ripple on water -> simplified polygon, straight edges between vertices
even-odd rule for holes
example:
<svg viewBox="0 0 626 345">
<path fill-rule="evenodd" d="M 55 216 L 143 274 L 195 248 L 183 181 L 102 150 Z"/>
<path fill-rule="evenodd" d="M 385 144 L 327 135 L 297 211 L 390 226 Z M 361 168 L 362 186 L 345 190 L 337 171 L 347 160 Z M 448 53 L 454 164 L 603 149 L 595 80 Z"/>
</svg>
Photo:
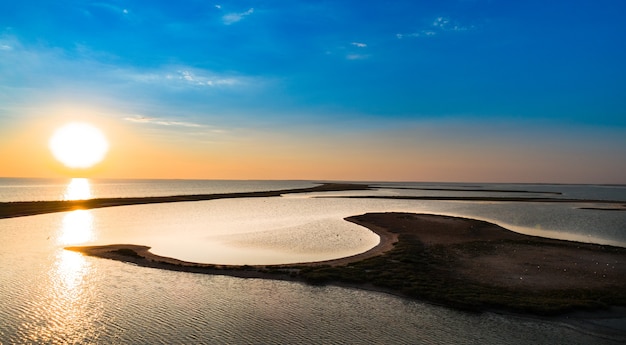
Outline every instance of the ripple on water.
<svg viewBox="0 0 626 345">
<path fill-rule="evenodd" d="M 197 343 L 231 344 L 236 343 L 320 343 L 450 344 L 467 343 L 496 344 L 623 344 L 593 336 L 556 322 L 492 314 L 467 314 L 383 294 L 335 287 L 316 287 L 288 282 L 201 275 L 142 268 L 114 261 L 66 255 L 55 239 L 63 225 L 64 213 L 0 220 L 0 233 L 3 237 L 3 249 L 0 253 L 0 343 L 148 343 L 152 344 Z M 150 223 L 156 225 L 168 216 L 168 208 L 154 207 L 151 212 L 142 213 L 131 207 L 92 210 L 94 235 L 101 239 L 123 239 L 127 242 L 142 244 L 142 239 L 154 239 L 173 230 L 176 237 L 186 235 L 180 229 L 180 218 L 164 230 L 145 226 Z M 251 204 L 239 212 L 239 218 L 232 220 L 233 213 L 222 215 L 218 213 L 243 200 L 234 200 L 230 203 L 190 203 L 184 206 L 213 216 L 212 230 L 225 234 L 241 234 L 259 219 L 277 228 L 271 221 L 279 218 L 281 207 L 305 206 L 310 201 L 288 203 L 275 209 L 261 208 L 255 213 Z M 459 203 L 412 203 L 360 200 L 348 203 L 336 200 L 310 200 L 313 211 L 336 219 L 373 210 L 419 211 L 436 209 L 453 212 L 464 206 Z M 133 212 L 142 216 L 133 218 L 124 214 Z M 298 224 L 317 221 L 315 216 Z M 114 219 L 103 226 L 105 216 Z M 195 219 L 202 224 L 203 213 Z M 115 218 L 131 222 L 116 223 Z"/>
<path fill-rule="evenodd" d="M 100 267 L 101 274 L 107 277 L 96 288 L 101 299 L 106 300 L 101 317 L 106 321 L 106 328 L 97 335 L 96 342 L 182 343 L 207 342 L 217 344 L 248 343 L 278 344 L 285 343 L 385 343 L 394 344 L 413 343 L 436 344 L 478 343 L 487 344 L 564 344 L 611 343 L 552 322 L 489 314 L 466 314 L 413 301 L 409 301 L 384 294 L 336 287 L 315 287 L 289 282 L 201 275 L 142 268 L 112 261 L 92 259 Z"/>
</svg>

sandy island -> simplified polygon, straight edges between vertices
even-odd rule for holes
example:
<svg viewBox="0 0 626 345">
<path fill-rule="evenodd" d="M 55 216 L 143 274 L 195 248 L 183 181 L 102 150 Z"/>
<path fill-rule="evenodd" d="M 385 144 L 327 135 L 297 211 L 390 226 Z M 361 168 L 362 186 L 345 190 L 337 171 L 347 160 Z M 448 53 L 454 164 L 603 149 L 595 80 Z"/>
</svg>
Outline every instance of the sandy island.
<svg viewBox="0 0 626 345">
<path fill-rule="evenodd" d="M 607 310 L 613 306 L 626 306 L 626 248 L 549 239 L 516 233 L 487 222 L 471 219 L 436 215 L 401 213 L 370 213 L 345 219 L 368 228 L 380 235 L 381 243 L 367 252 L 349 257 L 329 261 L 280 265 L 242 266 L 200 264 L 159 256 L 149 252 L 149 247 L 123 244 L 104 246 L 66 247 L 87 255 L 133 263 L 140 266 L 180 271 L 241 277 L 291 280 L 317 284 L 333 284 L 381 291 L 470 311 L 499 310 L 545 315 L 552 315 L 584 310 Z"/>
</svg>

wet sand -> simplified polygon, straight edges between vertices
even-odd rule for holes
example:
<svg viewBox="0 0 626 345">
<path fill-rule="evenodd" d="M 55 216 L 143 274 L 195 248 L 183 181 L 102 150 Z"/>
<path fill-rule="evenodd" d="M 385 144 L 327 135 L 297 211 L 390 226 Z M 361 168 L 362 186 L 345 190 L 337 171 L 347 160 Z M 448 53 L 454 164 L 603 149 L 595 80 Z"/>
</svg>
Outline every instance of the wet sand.
<svg viewBox="0 0 626 345">
<path fill-rule="evenodd" d="M 366 227 L 379 235 L 381 240 L 377 246 L 362 254 L 330 261 L 279 265 L 245 266 L 199 264 L 159 256 L 149 252 L 149 247 L 120 244 L 105 246 L 71 247 L 65 248 L 87 255 L 133 263 L 141 266 L 180 271 L 241 277 L 302 281 L 314 284 L 333 284 L 386 292 L 470 311 L 505 310 L 522 313 L 552 315 L 584 310 L 607 310 L 614 306 L 626 306 L 626 248 L 549 239 L 519 234 L 487 222 L 471 219 L 436 215 L 401 213 L 370 213 L 345 219 Z"/>
</svg>

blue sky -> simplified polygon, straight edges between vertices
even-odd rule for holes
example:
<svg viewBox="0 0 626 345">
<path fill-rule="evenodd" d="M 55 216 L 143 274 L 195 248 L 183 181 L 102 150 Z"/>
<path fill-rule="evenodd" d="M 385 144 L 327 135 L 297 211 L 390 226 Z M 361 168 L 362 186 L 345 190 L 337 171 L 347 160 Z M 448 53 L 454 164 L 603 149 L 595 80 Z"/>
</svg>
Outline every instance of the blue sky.
<svg viewBox="0 0 626 345">
<path fill-rule="evenodd" d="M 252 151 L 271 160 L 303 164 L 303 159 L 284 147 L 293 147 L 309 153 L 320 164 L 338 167 L 314 176 L 309 168 L 261 173 L 258 178 L 397 179 L 414 180 L 476 180 L 606 182 L 626 184 L 626 146 L 626 3 L 619 1 L 508 1 L 486 0 L 366 2 L 362 1 L 57 1 L 6 2 L 0 4 L 0 122 L 4 132 L 22 131 L 26 120 L 45 119 L 54 107 L 84 107 L 161 145 L 183 152 L 219 147 L 243 159 Z M 457 160 L 460 148 L 468 148 L 481 164 L 494 168 L 506 156 L 517 156 L 535 168 L 516 175 L 513 167 L 490 176 L 487 170 L 438 160 L 440 170 L 401 165 L 401 159 L 427 160 L 435 153 Z M 368 154 L 374 159 L 403 154 L 378 174 L 366 163 Z M 199 166 L 196 173 L 185 177 L 228 178 L 226 170 L 215 174 Z M 590 172 L 570 175 L 585 158 L 598 167 Z M 350 167 L 339 166 L 353 156 L 363 156 Z M 254 178 L 254 174 L 233 172 L 233 177 Z M 562 171 L 548 162 L 570 158 L 560 163 Z M 216 156 L 209 156 L 218 164 L 228 165 Z M 449 165 L 460 171 L 449 177 Z M 368 168 L 370 173 L 362 175 L 354 173 Z M 199 152 L 189 159 L 201 159 L 203 153 Z M 423 147 L 436 147 L 426 155 Z M 7 149 L 12 142 L 0 142 Z"/>
</svg>

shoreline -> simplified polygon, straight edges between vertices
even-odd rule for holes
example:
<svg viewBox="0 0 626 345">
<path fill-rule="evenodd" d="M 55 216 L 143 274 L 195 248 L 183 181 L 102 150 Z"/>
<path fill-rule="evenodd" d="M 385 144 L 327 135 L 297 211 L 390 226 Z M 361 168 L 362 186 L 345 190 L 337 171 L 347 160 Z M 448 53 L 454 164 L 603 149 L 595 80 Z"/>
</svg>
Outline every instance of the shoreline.
<svg viewBox="0 0 626 345">
<path fill-rule="evenodd" d="M 381 255 L 391 250 L 398 241 L 398 235 L 390 232 L 383 228 L 374 226 L 369 227 L 355 219 L 346 218 L 347 221 L 366 227 L 380 237 L 379 243 L 375 246 L 364 252 L 349 256 L 333 259 L 320 261 L 265 265 L 239 265 L 196 263 L 158 255 L 150 252 L 151 247 L 147 246 L 131 244 L 120 244 L 85 246 L 68 246 L 63 249 L 81 253 L 85 255 L 130 263 L 143 267 L 153 268 L 184 272 L 233 276 L 243 278 L 257 278 L 299 281 L 304 281 L 304 279 L 298 279 L 290 272 L 303 267 L 313 267 L 326 266 L 335 267 L 349 264 Z M 274 271 L 270 273 L 271 269 L 283 270 L 283 272 Z M 281 277 L 283 275 L 289 277 Z"/>
<path fill-rule="evenodd" d="M 486 197 L 478 196 L 474 197 L 470 196 L 463 197 L 449 196 L 391 196 L 377 195 L 375 196 L 332 196 L 332 198 L 359 199 L 379 199 L 402 200 L 440 201 L 466 201 L 475 202 L 517 202 L 540 203 L 562 203 L 585 204 L 593 204 L 610 205 L 607 207 L 579 207 L 579 209 L 586 210 L 617 211 L 626 211 L 626 201 L 608 200 L 584 199 L 552 198 L 542 197 Z M 318 196 L 315 198 L 330 198 L 327 196 Z"/>
<path fill-rule="evenodd" d="M 553 316 L 585 311 L 606 312 L 613 307 L 626 307 L 626 248 L 549 239 L 520 234 L 487 222 L 465 218 L 434 215 L 390 212 L 386 213 L 370 213 L 345 219 L 367 228 L 379 235 L 381 239 L 378 245 L 366 252 L 348 257 L 325 261 L 276 265 L 223 265 L 201 264 L 163 257 L 150 253 L 148 247 L 128 244 L 98 246 L 68 247 L 64 249 L 80 252 L 86 255 L 132 263 L 140 266 L 177 271 L 251 278 L 286 280 L 318 285 L 334 285 L 382 292 L 471 312 L 501 311 L 514 314 Z M 618 314 L 623 317 L 626 309 L 622 308 Z"/>
<path fill-rule="evenodd" d="M 90 209 L 108 207 L 177 202 L 203 201 L 220 199 L 237 198 L 278 197 L 283 194 L 298 193 L 330 192 L 345 191 L 369 190 L 373 189 L 367 185 L 360 184 L 340 183 L 323 183 L 314 187 L 264 191 L 225 193 L 167 196 L 102 198 L 79 200 L 28 201 L 4 202 L 0 202 L 0 219 L 28 216 L 51 213 L 69 211 L 80 209 Z"/>
<path fill-rule="evenodd" d="M 108 207 L 163 203 L 201 201 L 234 198 L 279 197 L 283 194 L 290 194 L 372 190 L 386 187 L 376 187 L 368 184 L 348 183 L 321 183 L 314 187 L 264 191 L 208 194 L 166 196 L 140 197 L 121 197 L 78 200 L 26 201 L 0 202 L 0 219 L 70 211 L 80 209 L 90 209 Z M 584 204 L 578 209 L 586 210 L 607 211 L 626 211 L 626 202 L 613 200 L 574 199 L 537 197 L 469 197 L 429 196 L 382 196 L 378 195 L 360 196 L 314 196 L 318 198 L 350 198 L 412 200 L 439 201 L 515 202 L 562 203 Z M 486 190 L 490 192 L 511 192 L 506 190 Z M 520 193 L 536 193 L 531 191 L 516 191 Z"/>
</svg>

